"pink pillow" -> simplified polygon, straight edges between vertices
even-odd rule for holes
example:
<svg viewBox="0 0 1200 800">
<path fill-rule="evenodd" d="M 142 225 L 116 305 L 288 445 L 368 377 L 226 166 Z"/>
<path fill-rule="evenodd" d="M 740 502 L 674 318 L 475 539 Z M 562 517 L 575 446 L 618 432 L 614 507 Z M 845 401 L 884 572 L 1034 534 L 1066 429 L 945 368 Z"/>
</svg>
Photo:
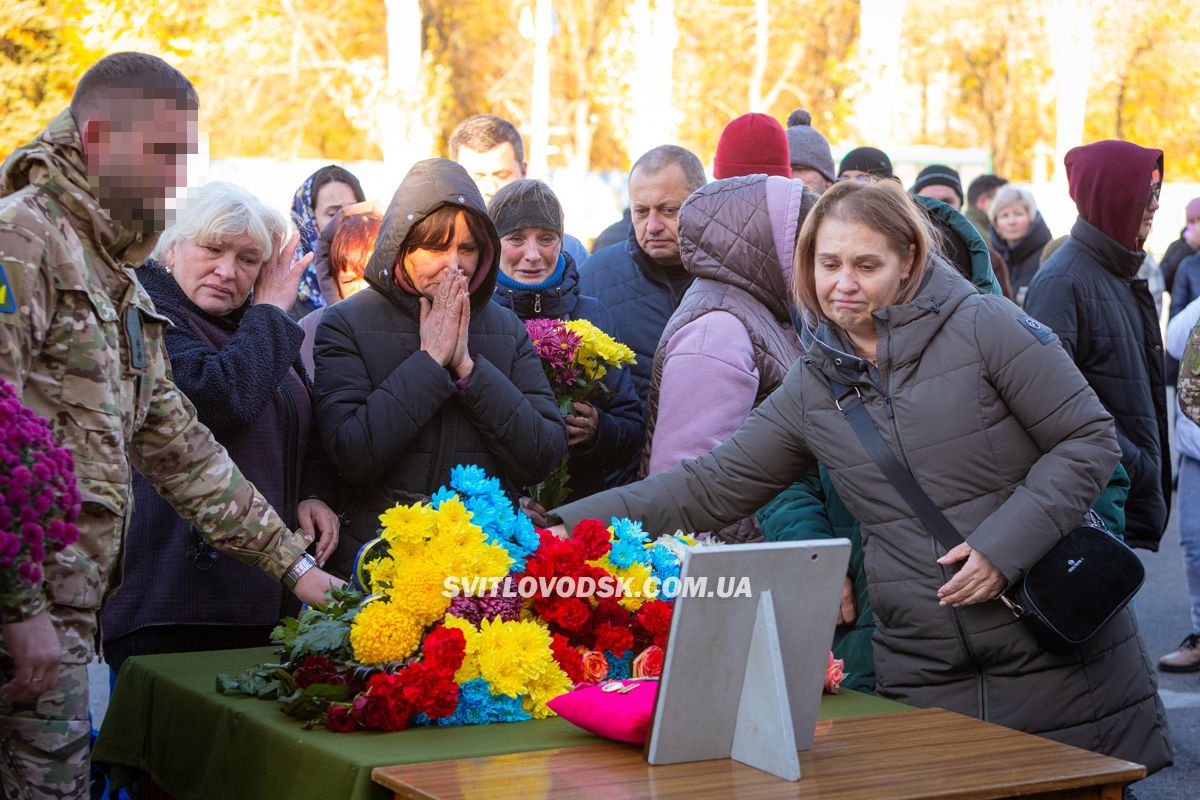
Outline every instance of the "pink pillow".
<svg viewBox="0 0 1200 800">
<path fill-rule="evenodd" d="M 607 681 L 600 684 L 579 684 L 575 690 L 548 701 L 549 708 L 566 720 L 587 731 L 610 739 L 642 745 L 647 741 L 658 688 L 658 679 Z M 624 687 L 635 687 L 624 691 L 615 690 Z"/>
</svg>

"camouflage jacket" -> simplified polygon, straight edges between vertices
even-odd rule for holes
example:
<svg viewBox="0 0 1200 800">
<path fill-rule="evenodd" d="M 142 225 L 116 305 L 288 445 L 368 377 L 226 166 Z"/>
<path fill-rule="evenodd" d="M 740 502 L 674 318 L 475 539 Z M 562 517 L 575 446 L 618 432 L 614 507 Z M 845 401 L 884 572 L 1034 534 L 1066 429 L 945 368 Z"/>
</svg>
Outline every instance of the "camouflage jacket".
<svg viewBox="0 0 1200 800">
<path fill-rule="evenodd" d="M 88 181 L 78 129 L 66 110 L 32 143 L 14 152 L 0 168 L 0 373 L 12 383 L 27 406 L 50 420 L 57 437 L 73 452 L 83 502 L 78 543 L 46 558 L 44 584 L 3 607 L 5 621 L 23 619 L 53 607 L 56 622 L 93 618 L 108 591 L 117 588 L 123 537 L 131 514 L 131 463 L 215 546 L 277 578 L 309 545 L 304 534 L 291 532 L 196 417 L 192 403 L 174 386 L 163 336 L 167 320 L 159 315 L 126 260 L 133 249 L 147 251 L 150 243 L 121 228 L 98 203 Z"/>
</svg>

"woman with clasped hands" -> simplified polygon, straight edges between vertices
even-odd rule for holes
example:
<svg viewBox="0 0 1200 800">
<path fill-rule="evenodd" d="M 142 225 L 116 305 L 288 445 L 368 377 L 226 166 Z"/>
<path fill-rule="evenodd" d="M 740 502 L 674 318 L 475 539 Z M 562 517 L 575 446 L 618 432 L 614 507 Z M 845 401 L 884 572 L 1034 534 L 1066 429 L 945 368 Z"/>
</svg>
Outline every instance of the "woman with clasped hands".
<svg viewBox="0 0 1200 800">
<path fill-rule="evenodd" d="M 500 242 L 478 189 L 462 167 L 442 158 L 416 163 L 397 190 L 384 217 L 374 251 L 364 274 L 369 287 L 327 309 L 317 330 L 315 346 L 317 415 L 322 442 L 349 487 L 347 498 L 348 523 L 330 566 L 335 575 L 348 575 L 359 547 L 377 535 L 379 514 L 396 503 L 410 503 L 428 496 L 448 482 L 453 466 L 476 464 L 498 479 L 515 501 L 520 487 L 540 483 L 563 458 L 567 440 L 564 423 L 523 323 L 510 311 L 490 301 L 499 268 Z"/>
<path fill-rule="evenodd" d="M 162 234 L 152 258 L 136 272 L 159 312 L 171 320 L 165 339 L 175 383 L 196 408 L 197 415 L 291 528 L 300 528 L 315 538 L 316 563 L 324 564 L 338 542 L 339 522 L 334 510 L 334 475 L 315 436 L 309 382 L 299 356 L 304 332 L 287 316 L 309 257 L 293 262 L 296 237 L 285 243 L 286 223 L 282 215 L 239 186 L 217 182 L 190 192 L 173 225 Z M 255 568 L 216 551 L 163 499 L 143 476 L 134 477 L 135 508 L 126 541 L 122 585 L 101 614 L 107 662 L 116 670 L 126 656 L 186 650 L 226 649 L 270 644 L 270 632 L 285 611 L 280 584 Z"/>
<path fill-rule="evenodd" d="M 589 497 L 550 512 L 568 530 L 582 519 L 622 516 L 643 520 L 648 531 L 710 531 L 753 512 L 819 461 L 826 467 L 838 492 L 861 525 L 869 593 L 878 620 L 873 646 L 880 695 L 919 707 L 936 706 L 1145 765 L 1152 772 L 1172 762 L 1170 737 L 1133 611 L 1126 607 L 1081 649 L 1060 656 L 1046 652 L 997 597 L 1081 521 L 1111 476 L 1120 456 L 1111 418 L 1056 339 L 1001 296 L 981 295 L 934 252 L 923 214 L 893 181 L 839 183 L 822 196 L 804 223 L 795 254 L 793 294 L 811 340 L 806 354 L 733 436 L 708 454 L 639 483 Z M 856 390 L 881 435 L 967 542 L 945 554 L 863 448 L 834 398 L 830 377 Z"/>
</svg>

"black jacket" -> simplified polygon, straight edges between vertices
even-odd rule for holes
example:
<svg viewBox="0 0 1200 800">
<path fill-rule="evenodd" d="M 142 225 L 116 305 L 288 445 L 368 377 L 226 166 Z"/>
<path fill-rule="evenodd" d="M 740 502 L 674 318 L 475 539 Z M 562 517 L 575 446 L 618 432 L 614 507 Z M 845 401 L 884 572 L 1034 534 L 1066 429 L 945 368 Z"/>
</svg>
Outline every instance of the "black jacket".
<svg viewBox="0 0 1200 800">
<path fill-rule="evenodd" d="M 379 514 L 398 502 L 407 503 L 428 496 L 447 483 L 452 466 L 474 463 L 499 479 L 510 494 L 544 479 L 566 454 L 565 426 L 523 323 L 510 311 L 490 302 L 498 271 L 499 242 L 478 189 L 461 166 L 442 158 L 416 163 L 398 189 L 384 217 L 376 247 L 364 275 L 370 287 L 326 309 L 315 342 L 317 416 L 321 440 L 348 485 L 346 507 L 351 514 L 329 568 L 337 575 L 347 576 L 358 548 L 377 534 Z M 486 222 L 490 239 L 480 244 L 479 268 L 472 285 L 468 348 L 476 364 L 465 389 L 420 347 L 418 299 L 395 284 L 392 267 L 412 226 L 446 204 L 477 212 Z"/>
<path fill-rule="evenodd" d="M 1042 251 L 1052 238 L 1051 233 L 1039 211 L 1025 236 L 1009 246 L 993 227 L 991 234 L 993 245 L 1003 258 L 1008 268 L 1011 290 L 1018 303 L 1024 299 L 1025 291 L 1038 271 Z"/>
<path fill-rule="evenodd" d="M 1073 226 L 1068 241 L 1057 250 L 1035 276 L 1024 306 L 1033 317 L 1052 328 L 1116 422 L 1123 463 L 1133 482 L 1126 507 L 1126 540 L 1130 545 L 1156 551 L 1167 522 L 1171 491 L 1163 349 L 1157 311 L 1146 281 L 1136 277 L 1145 253 L 1129 250 L 1080 217 Z"/>
<path fill-rule="evenodd" d="M 634 389 L 631 368 L 610 370 L 603 381 L 611 395 L 599 395 L 592 401 L 598 412 L 598 430 L 596 438 L 591 444 L 571 447 L 569 470 L 571 475 L 569 500 L 585 497 L 616 484 L 605 480 L 605 471 L 624 468 L 642 449 L 644 434 L 641 406 Z M 522 320 L 548 318 L 567 320 L 585 319 L 615 339 L 621 341 L 616 325 L 607 309 L 595 298 L 580 294 L 579 275 L 573 258 L 564 250 L 561 257 L 563 270 L 562 281 L 551 289 L 535 290 L 498 282 L 494 298 L 496 302 L 514 311 Z"/>
<path fill-rule="evenodd" d="M 193 304 L 173 277 L 161 265 L 149 260 L 136 274 L 160 312 L 174 323 L 164 333 L 175 384 L 195 407 L 198 419 L 206 425 L 244 474 L 258 488 L 290 528 L 297 526 L 296 504 L 312 497 L 336 506 L 332 470 L 318 441 L 312 420 L 311 389 L 299 358 L 302 331 L 284 312 L 273 306 L 246 304 L 224 316 L 212 316 Z M 242 625 L 273 625 L 282 613 L 283 587 L 259 570 L 213 550 L 139 472 L 133 475 L 134 511 L 126 537 L 122 586 L 106 605 L 101 619 L 105 642 L 144 627 L 175 624 Z"/>
</svg>

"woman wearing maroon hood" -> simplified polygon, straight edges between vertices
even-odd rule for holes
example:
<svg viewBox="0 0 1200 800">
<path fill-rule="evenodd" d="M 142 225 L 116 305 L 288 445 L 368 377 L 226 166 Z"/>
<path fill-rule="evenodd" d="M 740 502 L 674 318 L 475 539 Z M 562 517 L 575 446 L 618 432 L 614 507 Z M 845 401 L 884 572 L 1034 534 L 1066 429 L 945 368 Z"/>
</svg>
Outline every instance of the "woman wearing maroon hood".
<svg viewBox="0 0 1200 800">
<path fill-rule="evenodd" d="M 1163 347 L 1157 311 L 1146 281 L 1136 276 L 1145 256 L 1142 248 L 1157 209 L 1163 174 L 1163 152 L 1122 141 L 1103 141 L 1070 150 L 1065 159 L 1070 192 L 1080 213 L 1067 242 L 1046 262 L 1029 287 L 1025 308 L 1031 315 L 1055 331 L 1106 408 L 1115 418 L 1123 464 L 1133 481 L 1126 508 L 1126 538 L 1130 545 L 1156 551 L 1167 522 L 1171 491 Z"/>
</svg>

